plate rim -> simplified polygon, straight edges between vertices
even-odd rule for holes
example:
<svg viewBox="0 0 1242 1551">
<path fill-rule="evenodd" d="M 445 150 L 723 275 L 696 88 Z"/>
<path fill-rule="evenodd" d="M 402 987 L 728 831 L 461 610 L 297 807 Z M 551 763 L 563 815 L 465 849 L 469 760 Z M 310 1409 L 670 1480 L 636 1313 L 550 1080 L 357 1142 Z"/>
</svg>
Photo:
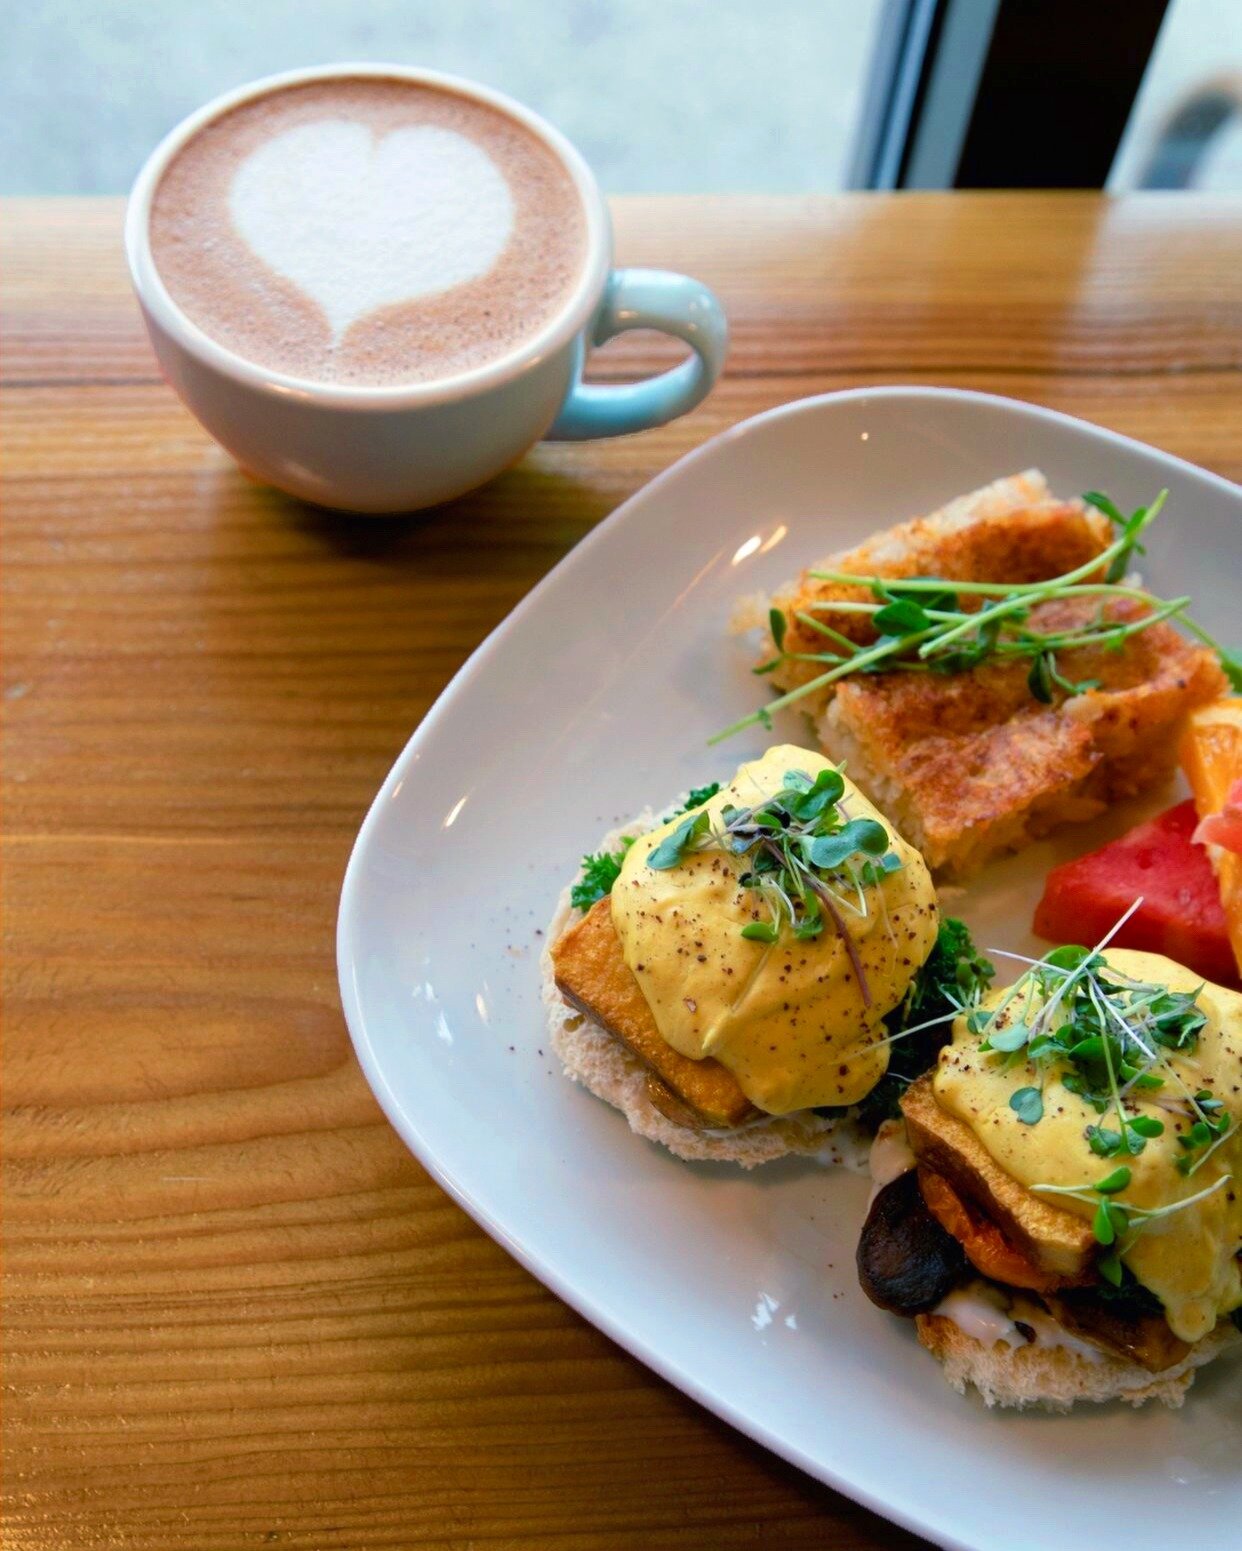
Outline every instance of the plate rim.
<svg viewBox="0 0 1242 1551">
<path fill-rule="evenodd" d="M 1215 487 L 1235 500 L 1242 498 L 1242 486 L 1173 453 L 1085 419 L 1027 401 L 976 390 L 912 384 L 897 384 L 837 390 L 791 400 L 734 423 L 684 454 L 639 487 L 577 542 L 479 643 L 452 676 L 409 736 L 369 805 L 353 843 L 341 885 L 335 937 L 338 986 L 354 1053 L 373 1093 L 399 1138 L 439 1187 L 531 1275 L 627 1353 L 718 1418 L 810 1476 L 883 1518 L 952 1551 L 980 1551 L 979 1542 L 961 1538 L 935 1514 L 928 1516 L 895 1505 L 815 1458 L 795 1442 L 773 1434 L 763 1423 L 740 1412 L 728 1398 L 704 1386 L 689 1369 L 659 1352 L 596 1304 L 473 1199 L 466 1186 L 442 1166 L 387 1079 L 368 1030 L 353 971 L 352 925 L 366 852 L 391 792 L 407 775 L 449 711 L 459 689 L 481 672 L 509 635 L 563 576 L 584 563 L 608 533 L 626 523 L 633 508 L 692 466 L 775 421 L 812 413 L 843 402 L 932 400 L 982 408 L 1003 409 L 1046 424 L 1085 432 L 1115 446 L 1149 455 Z"/>
</svg>

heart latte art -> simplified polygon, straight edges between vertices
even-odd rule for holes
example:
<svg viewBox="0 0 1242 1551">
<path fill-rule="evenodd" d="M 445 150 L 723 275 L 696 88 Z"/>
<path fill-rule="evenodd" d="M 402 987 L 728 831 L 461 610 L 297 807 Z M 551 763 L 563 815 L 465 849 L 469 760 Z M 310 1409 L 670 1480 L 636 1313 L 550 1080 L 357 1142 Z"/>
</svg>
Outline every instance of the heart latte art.
<svg viewBox="0 0 1242 1551">
<path fill-rule="evenodd" d="M 373 386 L 447 379 L 507 355 L 538 333 L 570 299 L 586 258 L 585 214 L 572 176 L 542 138 L 497 108 L 451 91 L 395 78 L 344 76 L 280 89 L 235 107 L 198 130 L 171 160 L 156 188 L 149 225 L 156 268 L 175 303 L 208 335 L 247 360 L 301 380 Z"/>
<path fill-rule="evenodd" d="M 395 129 L 379 139 L 364 125 L 341 118 L 297 126 L 259 146 L 239 168 L 229 194 L 233 225 L 255 255 L 320 306 L 338 340 L 353 323 L 380 307 L 439 293 L 487 273 L 505 248 L 513 227 L 514 205 L 506 180 L 484 149 L 454 131 L 430 125 Z"/>
</svg>

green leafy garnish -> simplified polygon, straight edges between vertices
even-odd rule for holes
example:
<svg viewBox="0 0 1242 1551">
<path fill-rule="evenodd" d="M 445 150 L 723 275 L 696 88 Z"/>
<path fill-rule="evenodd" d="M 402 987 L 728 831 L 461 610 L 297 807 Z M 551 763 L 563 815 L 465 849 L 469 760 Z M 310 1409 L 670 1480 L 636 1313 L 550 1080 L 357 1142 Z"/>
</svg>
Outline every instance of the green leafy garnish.
<svg viewBox="0 0 1242 1551">
<path fill-rule="evenodd" d="M 571 889 L 571 903 L 576 909 L 586 910 L 597 901 L 610 893 L 619 876 L 624 856 L 636 837 L 624 836 L 622 840 L 622 849 L 614 852 L 604 852 L 584 855 L 581 864 L 581 876 Z"/>
<path fill-rule="evenodd" d="M 694 840 L 709 828 L 710 816 L 705 810 L 699 810 L 691 814 L 645 857 L 647 865 L 656 870 L 668 870 L 679 864 Z"/>
<path fill-rule="evenodd" d="M 1084 492 L 1083 499 L 1105 515 L 1121 530 L 1121 542 L 1110 564 L 1105 578 L 1106 582 L 1113 583 L 1120 581 L 1125 576 L 1131 553 L 1146 554 L 1146 549 L 1137 541 L 1151 514 L 1148 507 L 1140 507 L 1127 517 L 1105 493 L 1093 491 Z M 1161 505 L 1168 494 L 1163 490 L 1157 499 Z"/>
<path fill-rule="evenodd" d="M 1027 1086 L 1015 1091 L 1010 1097 L 1009 1104 L 1020 1121 L 1028 1125 L 1035 1125 L 1043 1117 L 1043 1099 L 1039 1087 Z"/>
<path fill-rule="evenodd" d="M 1160 1090 L 1173 1075 L 1166 1056 L 1192 1050 L 1207 1019 L 1197 1006 L 1197 993 L 1175 993 L 1162 986 L 1136 981 L 1109 968 L 1100 951 L 1069 945 L 1055 949 L 1025 972 L 997 1008 L 976 1015 L 975 1032 L 985 1033 L 980 1049 L 1009 1061 L 1028 1061 L 1043 1083 L 1054 1074 L 1069 1091 L 1094 1108 L 1102 1120 L 1086 1127 L 1084 1135 L 1091 1152 L 1100 1157 L 1141 1154 L 1149 1140 L 1163 1134 L 1166 1122 L 1151 1114 L 1134 1112 L 1134 1096 Z M 1181 1138 L 1184 1148 L 1215 1140 L 1192 1129 Z M 1189 1118 L 1197 1124 L 1204 1117 L 1194 1112 Z"/>
<path fill-rule="evenodd" d="M 1186 1132 L 1179 1134 L 1177 1140 L 1184 1152 L 1175 1162 L 1179 1172 L 1190 1177 L 1237 1129 L 1237 1125 L 1223 1109 L 1223 1103 L 1208 1090 L 1204 1089 L 1194 1093 L 1192 1100 L 1198 1117 Z"/>
<path fill-rule="evenodd" d="M 1031 1187 L 1035 1192 L 1071 1197 L 1095 1207 L 1092 1223 L 1094 1236 L 1098 1244 L 1107 1248 L 1117 1245 L 1115 1264 L 1132 1246 L 1140 1231 L 1152 1222 L 1174 1215 L 1213 1195 L 1231 1181 L 1232 1176 L 1226 1173 L 1200 1192 L 1158 1208 L 1143 1208 L 1133 1204 L 1121 1205 L 1112 1199 L 1113 1192 L 1107 1191 L 1099 1184 L 1085 1183 L 1080 1185 L 1064 1186 L 1037 1183 Z M 1096 1263 L 1109 1280 L 1114 1280 L 1105 1269 L 1105 1258 Z M 1109 1184 L 1113 1176 L 1103 1183 Z"/>
<path fill-rule="evenodd" d="M 981 1037 L 980 1050 L 1000 1063 L 1002 1072 L 1024 1062 L 1039 1081 L 1014 1090 L 1008 1102 L 1022 1123 L 1037 1126 L 1044 1117 L 1044 1086 L 1053 1079 L 1094 1109 L 1101 1119 L 1084 1127 L 1083 1135 L 1091 1154 L 1100 1158 L 1136 1157 L 1172 1124 L 1183 1155 L 1175 1161 L 1180 1172 L 1190 1175 L 1237 1129 L 1220 1100 L 1209 1089 L 1189 1090 L 1172 1058 L 1192 1056 L 1208 1019 L 1197 1003 L 1202 986 L 1186 993 L 1130 976 L 1108 963 L 1102 950 L 1142 901 L 1138 899 L 1095 949 L 1066 944 L 1030 965 L 994 1008 L 974 1012 L 969 1025 Z M 1102 1251 L 1096 1265 L 1108 1284 L 1122 1286 L 1123 1258 L 1138 1236 L 1151 1222 L 1182 1210 L 1214 1193 L 1232 1177 L 1225 1173 L 1204 1190 L 1162 1207 L 1148 1208 L 1120 1199 L 1133 1183 L 1132 1168 L 1123 1161 L 1100 1179 L 1069 1186 L 1034 1184 L 1033 1190 L 1071 1197 L 1092 1208 L 1093 1234 Z M 1163 1117 L 1138 1108 L 1137 1097 L 1157 1094 Z"/>
<path fill-rule="evenodd" d="M 889 1048 L 887 1072 L 857 1106 L 858 1121 L 868 1130 L 875 1131 L 883 1120 L 900 1115 L 899 1101 L 907 1085 L 933 1065 L 938 1051 L 950 1038 L 952 1021 L 976 1006 L 996 973 L 991 962 L 977 951 L 966 924 L 955 917 L 942 918 L 933 950 L 913 978 L 903 1001 L 884 1018 Z"/>
<path fill-rule="evenodd" d="M 800 847 L 803 857 L 809 866 L 829 871 L 839 868 L 857 851 L 873 857 L 886 853 L 889 838 L 884 826 L 871 819 L 860 818 L 849 821 L 834 833 L 803 838 Z"/>
<path fill-rule="evenodd" d="M 1031 1030 L 1027 1025 L 1019 1021 L 1008 1026 L 991 1032 L 980 1048 L 986 1051 L 995 1051 L 1007 1054 L 1015 1052 L 1025 1047 L 1030 1040 Z"/>
<path fill-rule="evenodd" d="M 576 909 L 586 910 L 598 900 L 609 895 L 619 876 L 624 857 L 636 837 L 622 836 L 620 850 L 584 855 L 580 867 L 580 877 L 571 890 L 571 903 Z M 683 805 L 669 813 L 668 818 L 689 812 L 702 806 L 720 791 L 719 782 L 711 782 L 704 786 L 690 789 Z"/>
<path fill-rule="evenodd" d="M 1155 1295 L 1135 1278 L 1132 1272 L 1125 1268 L 1114 1251 L 1097 1259 L 1097 1267 L 1105 1278 L 1104 1285 L 1091 1288 L 1080 1294 L 1071 1291 L 1064 1295 L 1071 1303 L 1079 1296 L 1103 1300 L 1123 1318 L 1136 1319 L 1146 1316 L 1162 1316 L 1165 1307 Z"/>
<path fill-rule="evenodd" d="M 812 777 L 798 768 L 785 772 L 781 788 L 769 798 L 745 808 L 726 803 L 715 816 L 701 808 L 691 811 L 647 854 L 647 864 L 658 871 L 679 866 L 691 854 L 714 849 L 747 861 L 737 880 L 744 890 L 752 891 L 766 918 L 756 915 L 740 932 L 746 940 L 773 944 L 788 930 L 795 940 L 810 941 L 832 926 L 846 947 L 865 1006 L 870 1004 L 870 991 L 857 948 L 845 922 L 845 914 L 867 915 L 869 905 L 866 890 L 902 865 L 898 854 L 889 850 L 890 835 L 884 825 L 870 818 L 848 818 L 838 805 L 845 792 L 844 778 L 831 766 Z"/>
<path fill-rule="evenodd" d="M 902 672 L 958 673 L 990 660 L 1029 659 L 1028 686 L 1034 699 L 1047 705 L 1101 688 L 1099 679 L 1072 680 L 1059 671 L 1058 652 L 1089 646 L 1119 649 L 1130 637 L 1163 620 L 1173 619 L 1215 651 L 1234 691 L 1242 693 L 1242 655 L 1220 643 L 1186 614 L 1189 597 L 1162 600 L 1124 582 L 1131 555 L 1144 553 L 1141 537 L 1162 510 L 1168 491 L 1161 491 L 1154 501 L 1125 516 L 1105 494 L 1089 491 L 1083 499 L 1105 514 L 1120 531 L 1112 543 L 1083 565 L 1044 581 L 1017 584 L 953 581 L 933 577 L 893 578 L 836 571 L 811 570 L 812 578 L 870 589 L 873 601 L 826 600 L 796 612 L 798 622 L 825 640 L 819 652 L 791 650 L 786 645 L 790 620 L 779 608 L 770 609 L 768 625 L 776 655 L 753 670 L 762 676 L 789 662 L 822 664 L 825 670 L 708 740 L 712 744 L 755 724 L 771 727 L 771 713 L 851 675 Z M 1084 624 L 1043 632 L 1028 625 L 1031 612 L 1047 602 L 1091 600 L 1094 610 Z M 816 617 L 822 613 L 862 615 L 879 638 L 862 644 Z M 1108 613 L 1109 602 L 1136 599 L 1149 607 L 1139 618 L 1127 618 Z"/>
<path fill-rule="evenodd" d="M 685 803 L 680 811 L 687 812 L 702 806 L 720 792 L 720 782 L 712 782 L 702 787 L 693 788 L 689 791 Z"/>
</svg>

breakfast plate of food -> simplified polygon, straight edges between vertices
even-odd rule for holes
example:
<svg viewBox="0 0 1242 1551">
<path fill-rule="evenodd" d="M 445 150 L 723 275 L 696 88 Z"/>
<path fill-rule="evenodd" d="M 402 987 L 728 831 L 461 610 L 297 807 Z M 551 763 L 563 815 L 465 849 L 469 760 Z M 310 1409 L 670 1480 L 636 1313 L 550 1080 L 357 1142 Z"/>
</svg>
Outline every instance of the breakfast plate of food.
<svg viewBox="0 0 1242 1551">
<path fill-rule="evenodd" d="M 337 945 L 343 999 L 360 1062 L 394 1126 L 437 1180 L 512 1254 L 585 1316 L 689 1395 L 812 1474 L 942 1545 L 1035 1547 L 1115 1532 L 1142 1548 L 1195 1528 L 1228 1543 L 1242 1512 L 1242 672 L 1232 644 L 1242 496 L 1230 483 L 1123 437 L 1039 408 L 973 393 L 900 387 L 826 395 L 757 416 L 680 461 L 606 520 L 546 578 L 466 664 L 401 754 L 362 827 L 344 883 Z"/>
</svg>

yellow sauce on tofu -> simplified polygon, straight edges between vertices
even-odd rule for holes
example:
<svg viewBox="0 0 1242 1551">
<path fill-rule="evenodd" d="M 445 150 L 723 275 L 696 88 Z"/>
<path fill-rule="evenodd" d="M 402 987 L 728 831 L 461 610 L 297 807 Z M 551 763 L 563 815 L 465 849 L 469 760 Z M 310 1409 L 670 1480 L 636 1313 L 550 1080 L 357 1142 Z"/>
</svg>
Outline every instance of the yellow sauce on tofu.
<svg viewBox="0 0 1242 1551">
<path fill-rule="evenodd" d="M 865 916 L 844 908 L 841 913 L 863 967 L 871 1002 L 866 1004 L 846 945 L 830 920 L 818 938 L 799 942 L 786 923 L 777 943 L 743 939 L 741 929 L 769 917 L 761 897 L 738 882 L 751 863 L 716 846 L 687 853 L 677 865 L 661 871 L 647 866 L 647 857 L 683 820 L 671 819 L 630 846 L 611 896 L 612 918 L 624 952 L 665 1041 L 689 1058 L 714 1057 L 730 1070 L 749 1099 L 768 1113 L 785 1114 L 808 1107 L 850 1105 L 865 1096 L 885 1072 L 889 1058 L 881 1019 L 899 1002 L 936 941 L 939 918 L 935 892 L 922 857 L 848 780 L 838 806 L 846 819 L 871 818 L 883 825 L 902 866 L 864 889 Z M 733 780 L 705 805 L 716 830 L 726 804 L 746 809 L 780 792 L 791 769 L 811 777 L 835 767 L 821 755 L 793 746 L 778 746 L 740 768 Z"/>
<path fill-rule="evenodd" d="M 1208 1088 L 1237 1123 L 1242 1117 L 1242 994 L 1207 982 L 1196 1000 L 1207 1019 L 1194 1048 L 1183 1054 L 1168 1052 L 1173 1075 L 1160 1091 L 1127 1097 L 1128 1113 L 1149 1115 L 1164 1124 L 1164 1133 L 1148 1139 L 1142 1153 L 1102 1158 L 1092 1153 L 1084 1133 L 1089 1124 L 1118 1128 L 1115 1110 L 1101 1116 L 1089 1102 L 1067 1090 L 1053 1070 L 1045 1076 L 1042 1117 L 1035 1125 L 1023 1123 L 1009 1103 L 1016 1090 L 1040 1083 L 1034 1065 L 1024 1061 L 1005 1072 L 1003 1057 L 979 1050 L 988 1032 L 972 1034 L 963 1016 L 954 1023 L 952 1043 L 941 1051 L 933 1085 L 940 1106 L 967 1124 L 1000 1167 L 1024 1185 L 1092 1186 L 1123 1163 L 1131 1172 L 1131 1185 L 1111 1198 L 1122 1208 L 1160 1209 L 1197 1194 L 1224 1176 L 1233 1177 L 1203 1201 L 1147 1223 L 1121 1255 L 1134 1277 L 1162 1301 L 1170 1328 L 1189 1343 L 1209 1333 L 1220 1318 L 1242 1305 L 1242 1277 L 1237 1256 L 1242 1244 L 1242 1132 L 1235 1131 L 1188 1177 L 1175 1167 L 1184 1150 L 1177 1141 L 1192 1122 L 1161 1106 Z M 1103 955 L 1109 965 L 1131 978 L 1180 992 L 1193 991 L 1202 983 L 1190 970 L 1160 955 L 1110 948 Z M 1029 1022 L 1041 1005 L 1037 996 L 1029 1006 L 1021 992 L 995 1022 L 996 1031 L 1023 1017 Z M 1040 1199 L 1086 1218 L 1095 1216 L 1095 1203 L 1045 1192 Z M 1006 993 L 993 989 L 982 1005 L 995 1009 Z"/>
</svg>

